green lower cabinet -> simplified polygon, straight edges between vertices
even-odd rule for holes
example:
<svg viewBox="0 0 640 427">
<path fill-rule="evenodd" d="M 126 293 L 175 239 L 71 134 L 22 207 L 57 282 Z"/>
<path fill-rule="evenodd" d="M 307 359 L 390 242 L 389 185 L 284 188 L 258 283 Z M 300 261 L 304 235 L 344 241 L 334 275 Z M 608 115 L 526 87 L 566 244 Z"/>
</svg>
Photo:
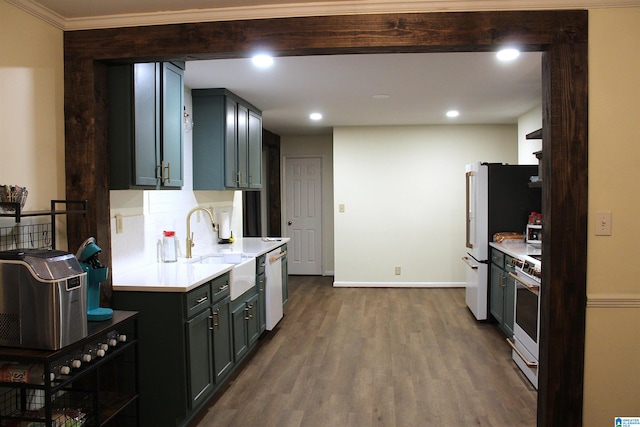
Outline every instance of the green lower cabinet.
<svg viewBox="0 0 640 427">
<path fill-rule="evenodd" d="M 213 339 L 210 329 L 211 323 L 211 309 L 207 309 L 187 322 L 187 334 L 189 377 L 189 401 L 191 409 L 198 406 L 201 400 L 213 391 L 214 383 L 214 367 L 212 363 Z"/>
<path fill-rule="evenodd" d="M 513 337 L 514 331 L 513 332 L 515 317 L 515 298 L 516 280 L 507 273 L 514 272 L 515 268 L 510 262 L 511 257 L 508 257 L 509 264 L 505 262 L 505 278 L 504 301 L 504 321 L 502 325 L 504 331 L 508 337 Z"/>
<path fill-rule="evenodd" d="M 190 422 L 205 405 L 214 392 L 234 368 L 232 335 L 231 328 L 229 286 L 229 274 L 224 274 L 186 293 L 168 292 L 117 291 L 113 293 L 113 308 L 127 310 L 139 311 L 138 335 L 140 408 L 140 425 L 144 427 L 170 426 L 187 426 Z"/>
<path fill-rule="evenodd" d="M 233 350 L 233 345 L 231 333 L 230 298 L 227 297 L 222 301 L 212 307 L 213 327 L 214 379 L 215 385 L 220 384 L 225 377 L 230 373 L 234 365 Z"/>
<path fill-rule="evenodd" d="M 503 268 L 497 265 L 492 263 L 490 269 L 490 312 L 494 319 L 500 324 L 502 324 L 504 320 L 504 293 L 505 277 Z"/>
<path fill-rule="evenodd" d="M 513 337 L 515 290 L 515 279 L 508 275 L 515 270 L 511 262 L 512 257 L 494 248 L 493 247 L 491 256 L 490 279 L 490 296 L 489 301 L 491 315 L 498 323 L 501 330 L 505 333 L 507 337 Z"/>
<path fill-rule="evenodd" d="M 286 253 L 281 259 L 282 283 L 282 294 L 283 308 L 288 301 L 288 261 L 287 248 L 287 244 L 283 244 L 280 251 Z"/>
<path fill-rule="evenodd" d="M 232 302 L 232 321 L 234 354 L 234 359 L 235 363 L 240 362 L 257 341 L 260 335 L 260 317 L 259 294 L 253 289 L 248 291 L 237 299 Z"/>
<path fill-rule="evenodd" d="M 256 294 L 250 298 L 247 302 L 248 313 L 247 320 L 247 328 L 248 342 L 250 349 L 256 343 L 261 333 L 260 330 L 260 315 L 259 294 Z"/>
</svg>

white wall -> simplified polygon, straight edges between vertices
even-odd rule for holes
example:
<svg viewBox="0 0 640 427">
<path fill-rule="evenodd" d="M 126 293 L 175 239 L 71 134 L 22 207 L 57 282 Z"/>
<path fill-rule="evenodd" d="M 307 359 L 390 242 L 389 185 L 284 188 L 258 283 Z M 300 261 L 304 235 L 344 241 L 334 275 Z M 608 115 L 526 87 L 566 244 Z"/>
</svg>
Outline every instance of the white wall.
<svg viewBox="0 0 640 427">
<path fill-rule="evenodd" d="M 334 275 L 334 235 L 333 208 L 333 135 L 314 135 L 312 136 L 281 136 L 282 177 L 284 174 L 284 169 L 287 158 L 304 157 L 319 157 L 322 162 L 322 198 L 323 202 L 322 211 L 322 267 L 323 275 Z M 286 194 L 283 190 L 282 195 L 282 227 L 283 235 L 287 236 L 287 230 L 285 214 Z"/>
<path fill-rule="evenodd" d="M 339 286 L 411 285 L 420 286 L 460 286 L 465 280 L 464 266 L 461 258 L 464 253 L 465 183 L 465 165 L 475 161 L 517 163 L 517 127 L 513 125 L 457 125 L 453 126 L 363 127 L 342 127 L 334 129 L 334 168 L 335 284 Z M 401 276 L 394 275 L 396 266 L 401 267 Z M 344 213 L 339 212 L 340 204 L 344 205 Z"/>
<path fill-rule="evenodd" d="M 538 165 L 538 160 L 533 153 L 542 150 L 542 140 L 527 140 L 525 135 L 542 128 L 542 107 L 539 105 L 518 118 L 518 164 L 531 164 Z"/>
</svg>

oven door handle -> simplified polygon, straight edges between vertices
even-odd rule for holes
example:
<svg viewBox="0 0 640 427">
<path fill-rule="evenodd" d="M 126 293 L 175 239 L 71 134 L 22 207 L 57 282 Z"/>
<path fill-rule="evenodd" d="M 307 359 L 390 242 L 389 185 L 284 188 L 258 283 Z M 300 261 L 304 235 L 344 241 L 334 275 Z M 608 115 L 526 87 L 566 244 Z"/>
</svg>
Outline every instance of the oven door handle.
<svg viewBox="0 0 640 427">
<path fill-rule="evenodd" d="M 470 268 L 475 270 L 478 269 L 478 265 L 471 262 L 470 263 L 469 257 L 462 257 L 462 259 Z"/>
<path fill-rule="evenodd" d="M 516 346 L 512 339 L 508 338 L 507 337 L 506 341 L 527 366 L 533 368 L 537 368 L 538 366 L 538 362 L 533 361 L 529 361 Z"/>
<path fill-rule="evenodd" d="M 511 272 L 507 273 L 516 280 L 523 285 L 529 290 L 537 294 L 539 291 L 540 287 L 536 285 L 530 285 L 532 284 L 526 282 L 521 279 L 515 274 Z"/>
</svg>

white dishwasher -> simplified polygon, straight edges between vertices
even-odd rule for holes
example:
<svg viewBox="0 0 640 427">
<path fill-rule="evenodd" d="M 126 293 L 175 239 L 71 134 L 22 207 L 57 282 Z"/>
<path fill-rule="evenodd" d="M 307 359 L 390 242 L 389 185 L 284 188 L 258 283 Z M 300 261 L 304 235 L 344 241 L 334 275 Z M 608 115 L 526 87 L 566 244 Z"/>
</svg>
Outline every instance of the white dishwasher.
<svg viewBox="0 0 640 427">
<path fill-rule="evenodd" d="M 283 317 L 282 263 L 281 258 L 286 255 L 286 251 L 283 251 L 281 247 L 268 253 L 266 257 L 266 300 L 266 330 L 272 330 Z"/>
</svg>

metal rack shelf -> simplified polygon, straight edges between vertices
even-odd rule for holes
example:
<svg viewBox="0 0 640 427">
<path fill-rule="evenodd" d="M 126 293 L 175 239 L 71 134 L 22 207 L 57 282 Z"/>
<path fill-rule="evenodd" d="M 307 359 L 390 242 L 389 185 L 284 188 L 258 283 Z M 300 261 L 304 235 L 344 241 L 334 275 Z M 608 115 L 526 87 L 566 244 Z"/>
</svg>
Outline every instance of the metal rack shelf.
<svg viewBox="0 0 640 427">
<path fill-rule="evenodd" d="M 12 202 L 0 202 L 0 207 L 2 211 L 0 217 L 9 218 L 13 218 L 16 224 L 14 227 L 0 227 L 0 250 L 19 249 L 56 248 L 56 216 L 60 215 L 79 214 L 86 216 L 87 210 L 87 200 L 51 200 L 51 209 L 38 211 L 22 211 L 20 203 Z M 21 225 L 21 219 L 27 217 L 42 217 L 44 216 L 50 217 L 50 222 L 37 224 Z M 62 204 L 66 205 L 68 209 L 57 209 Z"/>
</svg>

